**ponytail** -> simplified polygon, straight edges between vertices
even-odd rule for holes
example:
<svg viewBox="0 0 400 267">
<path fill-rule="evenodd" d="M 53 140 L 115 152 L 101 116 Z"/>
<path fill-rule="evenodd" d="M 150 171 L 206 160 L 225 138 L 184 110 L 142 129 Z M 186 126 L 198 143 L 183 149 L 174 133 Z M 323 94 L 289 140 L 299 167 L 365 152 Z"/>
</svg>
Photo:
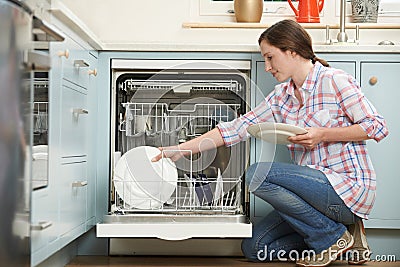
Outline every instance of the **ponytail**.
<svg viewBox="0 0 400 267">
<path fill-rule="evenodd" d="M 314 54 L 313 55 L 311 59 L 311 60 L 314 65 L 316 61 L 317 63 L 317 61 L 321 63 L 322 65 L 326 67 L 330 67 L 329 63 L 325 60 L 318 57 Z"/>
</svg>

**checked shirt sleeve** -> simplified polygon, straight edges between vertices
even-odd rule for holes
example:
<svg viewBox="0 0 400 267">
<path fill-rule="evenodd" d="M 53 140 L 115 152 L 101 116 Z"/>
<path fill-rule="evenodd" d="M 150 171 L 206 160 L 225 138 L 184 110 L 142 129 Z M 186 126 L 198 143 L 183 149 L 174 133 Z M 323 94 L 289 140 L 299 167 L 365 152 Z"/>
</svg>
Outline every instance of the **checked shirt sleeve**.
<svg viewBox="0 0 400 267">
<path fill-rule="evenodd" d="M 369 137 L 377 141 L 378 142 L 388 135 L 388 130 L 384 118 L 380 115 L 372 104 L 363 94 L 357 81 L 351 76 L 344 73 L 333 76 L 332 85 L 334 87 L 339 104 L 347 116 L 352 119 L 354 123 L 358 124 L 362 127 Z"/>
<path fill-rule="evenodd" d="M 220 122 L 217 126 L 223 138 L 224 142 L 226 146 L 231 146 L 245 140 L 249 137 L 247 130 L 248 126 L 258 123 L 269 121 L 273 121 L 273 117 L 271 109 L 271 99 L 275 96 L 272 92 L 268 97 L 263 100 L 260 104 L 250 111 L 243 115 L 229 122 Z"/>
</svg>

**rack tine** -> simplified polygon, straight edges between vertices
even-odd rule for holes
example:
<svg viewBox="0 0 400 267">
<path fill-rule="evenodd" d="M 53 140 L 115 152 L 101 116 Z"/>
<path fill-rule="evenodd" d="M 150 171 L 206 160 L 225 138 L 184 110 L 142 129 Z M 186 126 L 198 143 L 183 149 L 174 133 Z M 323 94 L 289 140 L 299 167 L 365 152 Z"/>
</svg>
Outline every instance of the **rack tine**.
<svg viewBox="0 0 400 267">
<path fill-rule="evenodd" d="M 185 206 L 185 204 L 187 196 L 187 192 L 185 192 L 185 195 L 183 201 L 183 206 Z M 190 202 L 189 205 L 190 207 Z"/>
<path fill-rule="evenodd" d="M 224 206 L 226 207 L 227 205 L 228 199 L 229 201 L 230 193 L 232 192 L 228 192 L 227 197 L 226 197 Z"/>
<path fill-rule="evenodd" d="M 229 206 L 232 206 L 235 194 L 235 192 L 232 192 L 232 195 L 230 201 Z"/>
</svg>

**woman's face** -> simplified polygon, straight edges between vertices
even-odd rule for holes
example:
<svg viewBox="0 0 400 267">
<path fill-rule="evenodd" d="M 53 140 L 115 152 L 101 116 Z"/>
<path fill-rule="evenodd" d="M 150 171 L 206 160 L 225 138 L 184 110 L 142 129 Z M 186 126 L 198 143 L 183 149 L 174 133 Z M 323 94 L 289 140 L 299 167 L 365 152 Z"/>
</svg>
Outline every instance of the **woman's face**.
<svg viewBox="0 0 400 267">
<path fill-rule="evenodd" d="M 294 69 L 295 64 L 294 59 L 294 54 L 288 50 L 284 52 L 277 48 L 269 44 L 267 41 L 263 40 L 260 44 L 261 55 L 263 56 L 265 63 L 265 71 L 271 73 L 275 79 L 279 82 L 283 82 L 292 77 Z"/>
</svg>

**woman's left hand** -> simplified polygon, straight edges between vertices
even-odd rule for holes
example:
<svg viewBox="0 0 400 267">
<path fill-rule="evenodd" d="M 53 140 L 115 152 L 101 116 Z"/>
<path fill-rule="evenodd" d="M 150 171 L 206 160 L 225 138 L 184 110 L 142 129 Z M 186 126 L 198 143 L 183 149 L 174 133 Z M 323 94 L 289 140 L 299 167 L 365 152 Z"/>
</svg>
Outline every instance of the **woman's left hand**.
<svg viewBox="0 0 400 267">
<path fill-rule="evenodd" d="M 292 137 L 288 137 L 289 141 L 295 144 L 301 145 L 308 149 L 311 149 L 315 147 L 321 142 L 323 141 L 323 129 L 325 128 L 317 128 L 311 127 L 313 128 L 305 128 L 308 132 L 304 134 L 300 134 Z"/>
</svg>

